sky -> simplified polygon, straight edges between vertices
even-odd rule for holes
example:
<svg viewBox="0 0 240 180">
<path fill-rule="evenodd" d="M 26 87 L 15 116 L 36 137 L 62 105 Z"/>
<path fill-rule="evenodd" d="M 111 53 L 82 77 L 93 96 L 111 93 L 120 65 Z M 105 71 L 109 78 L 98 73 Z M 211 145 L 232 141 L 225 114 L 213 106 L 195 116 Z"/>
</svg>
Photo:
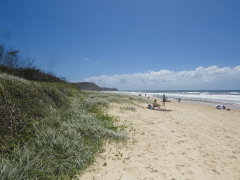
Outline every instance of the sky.
<svg viewBox="0 0 240 180">
<path fill-rule="evenodd" d="M 240 90 L 240 0 L 234 0 L 20 0 L 0 0 L 0 43 L 8 47 L 19 49 L 22 56 L 29 56 L 39 68 L 45 71 L 53 72 L 57 77 L 64 77 L 70 82 L 93 82 L 102 87 L 118 88 L 120 90 Z"/>
</svg>

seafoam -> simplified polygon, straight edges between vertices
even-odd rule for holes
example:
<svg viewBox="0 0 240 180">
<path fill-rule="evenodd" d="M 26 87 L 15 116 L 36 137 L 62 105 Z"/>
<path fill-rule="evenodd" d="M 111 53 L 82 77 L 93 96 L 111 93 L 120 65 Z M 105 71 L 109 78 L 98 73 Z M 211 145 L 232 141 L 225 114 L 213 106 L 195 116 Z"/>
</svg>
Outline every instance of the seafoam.
<svg viewBox="0 0 240 180">
<path fill-rule="evenodd" d="M 172 90 L 165 90 L 167 91 L 159 90 L 150 90 L 146 91 L 120 91 L 117 93 L 123 93 L 135 95 L 138 95 L 155 98 L 161 98 L 164 93 L 168 99 L 171 100 L 176 100 L 180 98 L 182 102 L 183 101 L 186 101 L 198 103 L 202 103 L 207 104 L 207 103 L 216 104 L 226 104 L 238 107 L 240 108 L 240 91 L 238 90 L 213 90 L 205 91 L 201 90 L 197 91 L 179 90 L 180 91 Z"/>
</svg>

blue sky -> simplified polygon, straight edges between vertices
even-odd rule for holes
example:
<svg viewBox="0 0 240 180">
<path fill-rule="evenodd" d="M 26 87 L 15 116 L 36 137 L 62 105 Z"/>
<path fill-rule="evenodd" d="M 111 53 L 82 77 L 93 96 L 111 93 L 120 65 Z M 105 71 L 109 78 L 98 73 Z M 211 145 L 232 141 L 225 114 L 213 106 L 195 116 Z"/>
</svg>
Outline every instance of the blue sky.
<svg viewBox="0 0 240 180">
<path fill-rule="evenodd" d="M 40 0 L 0 0 L 0 16 L 1 20 L 0 31 L 0 42 L 20 50 L 23 56 L 28 56 L 35 60 L 35 64 L 44 70 L 53 72 L 60 77 L 66 77 L 68 81 L 75 82 L 91 81 L 102 87 L 115 87 L 121 90 L 148 90 L 187 89 L 191 90 L 226 89 L 240 90 L 240 0 L 234 0 Z"/>
</svg>

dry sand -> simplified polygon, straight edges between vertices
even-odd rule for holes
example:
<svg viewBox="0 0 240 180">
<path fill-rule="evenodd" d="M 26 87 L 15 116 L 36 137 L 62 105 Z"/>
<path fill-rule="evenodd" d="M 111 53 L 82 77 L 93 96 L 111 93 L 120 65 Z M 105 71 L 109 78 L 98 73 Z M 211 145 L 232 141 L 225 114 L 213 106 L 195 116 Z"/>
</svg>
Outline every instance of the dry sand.
<svg viewBox="0 0 240 180">
<path fill-rule="evenodd" d="M 222 110 L 218 110 L 213 106 L 173 102 L 166 104 L 165 108 L 173 109 L 173 112 L 165 112 L 150 110 L 146 108 L 148 104 L 141 104 L 140 107 L 136 107 L 136 111 L 121 111 L 118 105 L 114 105 L 109 111 L 110 115 L 118 116 L 119 120 L 119 124 L 126 125 L 128 131 L 129 139 L 127 143 L 114 143 L 106 144 L 105 151 L 99 155 L 97 159 L 86 171 L 79 179 L 84 180 L 139 180 L 157 180 L 166 179 L 170 180 L 189 179 L 197 179 L 236 180 L 240 180 L 240 110 L 234 109 L 230 111 Z"/>
</svg>

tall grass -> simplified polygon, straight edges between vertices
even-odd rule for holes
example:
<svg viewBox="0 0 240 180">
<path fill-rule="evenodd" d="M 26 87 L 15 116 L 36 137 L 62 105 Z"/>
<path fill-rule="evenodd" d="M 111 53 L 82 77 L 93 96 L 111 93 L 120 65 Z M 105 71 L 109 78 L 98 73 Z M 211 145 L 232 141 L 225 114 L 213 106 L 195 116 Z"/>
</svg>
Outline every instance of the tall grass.
<svg viewBox="0 0 240 180">
<path fill-rule="evenodd" d="M 151 100 L 147 99 L 146 97 L 138 96 L 134 96 L 126 94 L 114 93 L 90 93 L 88 97 L 91 98 L 95 98 L 100 99 L 97 101 L 103 100 L 101 101 L 106 101 L 108 103 L 128 104 L 132 104 L 133 105 L 138 106 L 139 103 L 152 103 Z"/>
<path fill-rule="evenodd" d="M 94 161 L 95 157 L 101 150 L 102 146 L 106 140 L 113 140 L 117 141 L 126 139 L 126 133 L 122 131 L 122 128 L 116 125 L 116 119 L 108 114 L 104 113 L 103 108 L 108 108 L 111 102 L 137 104 L 137 102 L 146 102 L 142 98 L 116 94 L 96 93 L 85 93 L 74 86 L 66 83 L 54 83 L 32 82 L 19 78 L 0 73 L 0 82 L 7 97 L 8 104 L 4 103 L 2 94 L 0 97 L 0 105 L 6 109 L 7 106 L 11 107 L 11 111 L 16 119 L 17 123 L 17 130 L 21 137 L 9 136 L 9 142 L 15 141 L 15 145 L 10 147 L 10 151 L 6 151 L 2 150 L 0 166 L 0 179 L 8 180 L 13 179 L 70 179 L 83 170 Z M 7 141 L 1 141 L 1 146 L 7 146 Z M 9 132 L 1 129 L 1 133 L 5 133 L 3 137 Z M 32 104 L 25 105 L 28 99 Z M 6 119 L 0 119 L 4 124 Z M 28 136 L 24 136 L 26 132 L 28 132 Z"/>
</svg>

